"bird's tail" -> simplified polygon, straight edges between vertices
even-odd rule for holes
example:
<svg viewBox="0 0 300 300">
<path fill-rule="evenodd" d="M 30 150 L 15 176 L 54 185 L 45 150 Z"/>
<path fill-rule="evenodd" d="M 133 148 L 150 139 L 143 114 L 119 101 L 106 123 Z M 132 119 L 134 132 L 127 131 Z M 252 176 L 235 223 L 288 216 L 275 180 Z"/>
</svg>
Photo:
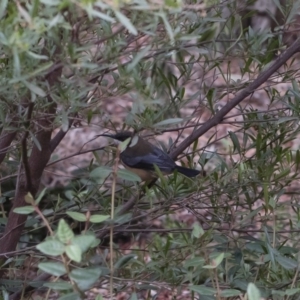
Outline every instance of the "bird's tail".
<svg viewBox="0 0 300 300">
<path fill-rule="evenodd" d="M 175 168 L 178 172 L 183 174 L 184 175 L 188 177 L 194 177 L 198 175 L 199 173 L 200 175 L 200 171 L 193 169 L 182 167 L 177 165 Z"/>
</svg>

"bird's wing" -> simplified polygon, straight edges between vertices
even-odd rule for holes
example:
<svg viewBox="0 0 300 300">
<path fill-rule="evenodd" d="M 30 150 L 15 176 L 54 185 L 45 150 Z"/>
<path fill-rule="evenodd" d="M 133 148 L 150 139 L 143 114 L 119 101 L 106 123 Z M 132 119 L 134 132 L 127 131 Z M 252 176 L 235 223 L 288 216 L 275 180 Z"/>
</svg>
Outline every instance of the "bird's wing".
<svg viewBox="0 0 300 300">
<path fill-rule="evenodd" d="M 155 147 L 152 151 L 153 152 L 146 154 L 148 155 L 138 156 L 126 155 L 126 151 L 122 152 L 120 156 L 124 164 L 132 168 L 142 169 L 149 170 L 154 170 L 154 165 L 155 165 L 163 172 L 164 172 L 168 173 L 173 171 L 176 166 L 175 162 L 173 161 L 169 155 L 158 148 Z"/>
</svg>

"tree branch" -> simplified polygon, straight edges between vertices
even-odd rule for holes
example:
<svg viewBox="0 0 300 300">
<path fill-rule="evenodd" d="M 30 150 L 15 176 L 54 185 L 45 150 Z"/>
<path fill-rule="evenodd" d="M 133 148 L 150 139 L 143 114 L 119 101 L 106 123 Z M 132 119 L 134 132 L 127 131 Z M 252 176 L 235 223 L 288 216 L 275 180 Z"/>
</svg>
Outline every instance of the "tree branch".
<svg viewBox="0 0 300 300">
<path fill-rule="evenodd" d="M 252 93 L 261 85 L 268 80 L 269 77 L 285 63 L 295 54 L 300 51 L 300 38 L 298 40 L 281 55 L 280 55 L 270 67 L 259 75 L 257 78 L 244 89 L 237 94 L 233 99 L 218 112 L 215 115 L 215 116 L 208 121 L 198 129 L 196 130 L 187 138 L 175 149 L 170 154 L 173 159 L 176 159 L 180 153 L 181 153 L 190 146 L 193 142 L 210 129 L 215 126 L 222 122 L 224 116 L 228 113 L 242 101 L 248 96 Z"/>
<path fill-rule="evenodd" d="M 23 135 L 22 142 L 21 140 L 22 154 L 22 161 L 25 172 L 26 184 L 26 189 L 31 192 L 32 192 L 32 184 L 31 180 L 30 167 L 28 162 L 27 149 L 27 140 L 29 133 L 30 121 L 32 114 L 34 105 L 35 104 L 31 102 L 28 107 L 27 114 L 27 119 L 25 125 L 25 130 L 26 130 Z"/>
<path fill-rule="evenodd" d="M 52 124 L 55 117 L 56 103 L 52 99 L 50 95 L 48 95 L 48 100 L 49 104 L 47 110 L 47 117 L 42 118 L 37 121 L 37 131 L 36 138 L 39 143 L 39 147 L 34 143 L 28 162 L 24 163 L 29 165 L 29 173 L 25 176 L 21 171 L 18 178 L 18 184 L 14 200 L 13 206 L 10 212 L 5 230 L 0 247 L 0 253 L 4 253 L 15 250 L 16 247 L 22 233 L 27 216 L 14 213 L 14 209 L 26 205 L 25 197 L 29 191 L 26 181 L 26 176 L 31 175 L 31 192 L 34 198 L 39 188 L 40 181 L 44 170 L 52 154 L 50 145 L 52 130 Z M 58 82 L 62 72 L 62 66 L 49 74 L 45 78 L 48 82 L 50 87 L 55 85 Z"/>
</svg>

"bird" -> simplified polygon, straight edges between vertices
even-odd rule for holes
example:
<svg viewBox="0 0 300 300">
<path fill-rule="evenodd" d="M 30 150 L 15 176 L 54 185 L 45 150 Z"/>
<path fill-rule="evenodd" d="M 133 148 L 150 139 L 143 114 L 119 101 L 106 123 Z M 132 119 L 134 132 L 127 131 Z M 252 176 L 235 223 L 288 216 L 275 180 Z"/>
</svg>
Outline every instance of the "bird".
<svg viewBox="0 0 300 300">
<path fill-rule="evenodd" d="M 168 175 L 172 173 L 176 170 L 180 173 L 188 177 L 194 177 L 200 174 L 200 171 L 180 166 L 178 166 L 172 158 L 165 152 L 159 148 L 152 144 L 133 132 L 129 131 L 121 131 L 114 134 L 102 134 L 97 136 L 104 136 L 109 137 L 120 142 L 130 139 L 125 148 L 126 149 L 121 150 L 120 157 L 121 161 L 125 168 L 131 171 L 136 174 L 140 177 L 142 181 L 149 181 L 154 179 L 158 177 L 155 171 L 155 164 L 164 175 Z"/>
</svg>

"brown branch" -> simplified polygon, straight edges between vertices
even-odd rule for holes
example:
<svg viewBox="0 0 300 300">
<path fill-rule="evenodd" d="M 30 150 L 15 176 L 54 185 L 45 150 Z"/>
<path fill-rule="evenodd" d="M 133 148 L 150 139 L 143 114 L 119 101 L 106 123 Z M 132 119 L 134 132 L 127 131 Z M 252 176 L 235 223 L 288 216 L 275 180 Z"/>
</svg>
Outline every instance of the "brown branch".
<svg viewBox="0 0 300 300">
<path fill-rule="evenodd" d="M 61 128 L 60 130 L 51 141 L 50 144 L 50 148 L 52 153 L 54 151 L 61 141 L 65 136 L 71 127 L 73 123 L 73 119 L 72 121 L 69 117 L 69 123 L 68 127 L 66 131 L 63 131 Z"/>
<path fill-rule="evenodd" d="M 34 144 L 28 161 L 28 165 L 30 169 L 31 183 L 31 192 L 34 198 L 39 188 L 40 182 L 44 169 L 50 158 L 52 153 L 50 148 L 50 144 L 52 131 L 52 124 L 55 117 L 56 105 L 49 95 L 48 98 L 49 105 L 47 111 L 49 116 L 39 120 L 37 123 L 37 131 L 36 138 L 39 143 L 39 148 Z M 21 172 L 20 172 L 15 196 L 13 206 L 10 212 L 4 234 L 0 244 L 0 253 L 4 253 L 15 250 L 17 244 L 22 233 L 27 216 L 14 213 L 14 209 L 26 205 L 25 198 L 28 192 L 26 181 L 26 176 Z M 47 80 L 50 87 L 55 85 L 58 81 L 61 75 L 62 67 L 55 70 L 46 76 L 45 80 Z"/>
<path fill-rule="evenodd" d="M 295 54 L 300 51 L 300 38 L 298 40 L 281 55 L 280 55 L 270 67 L 259 75 L 257 78 L 244 89 L 237 94 L 233 99 L 218 112 L 215 115 L 215 116 L 208 121 L 198 129 L 196 130 L 187 138 L 175 149 L 170 154 L 173 159 L 176 159 L 178 155 L 190 146 L 193 142 L 210 129 L 215 126 L 222 122 L 224 116 L 228 113 L 242 101 L 248 96 L 252 93 L 261 85 L 278 69 L 289 59 Z"/>
<path fill-rule="evenodd" d="M 27 147 L 27 140 L 29 133 L 30 120 L 32 115 L 34 104 L 35 103 L 31 102 L 28 107 L 27 114 L 27 119 L 25 123 L 25 131 L 21 142 L 22 152 L 22 161 L 25 172 L 26 185 L 26 189 L 31 192 L 32 190 L 32 184 L 31 180 L 30 167 L 28 162 Z"/>
</svg>

